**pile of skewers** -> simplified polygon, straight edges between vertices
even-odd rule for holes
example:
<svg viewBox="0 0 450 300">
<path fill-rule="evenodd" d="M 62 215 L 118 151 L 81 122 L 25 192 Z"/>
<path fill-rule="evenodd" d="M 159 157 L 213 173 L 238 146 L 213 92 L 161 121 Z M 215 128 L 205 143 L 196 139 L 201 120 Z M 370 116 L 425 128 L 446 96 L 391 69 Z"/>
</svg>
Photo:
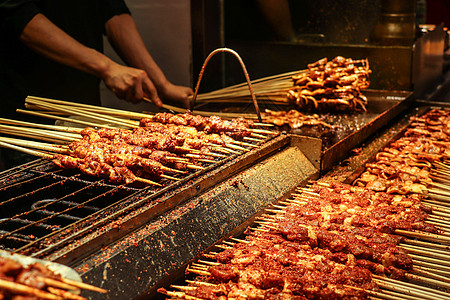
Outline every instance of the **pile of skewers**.
<svg viewBox="0 0 450 300">
<path fill-rule="evenodd" d="M 449 171 L 450 167 L 450 124 L 450 110 L 434 109 L 420 117 L 413 117 L 410 125 L 401 137 L 390 143 L 382 152 L 377 153 L 374 161 L 366 164 L 366 169 L 353 184 L 360 186 L 364 186 L 372 190 L 396 194 L 407 194 L 426 195 L 436 197 L 444 197 L 450 195 L 445 191 L 450 189 Z"/>
<path fill-rule="evenodd" d="M 192 280 L 187 280 L 187 286 L 172 285 L 174 292 L 161 288 L 160 292 L 174 299 L 234 299 L 241 298 L 266 299 L 448 299 L 449 294 L 441 290 L 450 288 L 447 266 L 449 261 L 446 249 L 449 243 L 448 230 L 429 221 L 430 216 L 435 217 L 443 212 L 423 205 L 418 199 L 368 190 L 364 188 L 335 183 L 331 184 L 317 182 L 306 188 L 301 188 L 289 199 L 273 206 L 256 222 L 259 226 L 246 230 L 244 239 L 233 238 L 216 247 L 223 251 L 204 254 L 205 258 L 187 268 L 187 272 L 197 276 Z"/>
<path fill-rule="evenodd" d="M 102 293 L 106 293 L 106 290 L 84 283 L 65 278 L 58 274 L 56 274 L 43 264 L 38 262 L 25 266 L 15 260 L 1 256 L 0 261 L 0 298 L 5 300 L 10 299 L 71 299 L 80 300 L 87 299 L 79 295 L 81 289 L 85 289 Z"/>
<path fill-rule="evenodd" d="M 303 112 L 324 112 L 343 111 L 347 112 L 360 111 L 366 111 L 367 98 L 362 94 L 369 86 L 369 76 L 371 72 L 368 59 L 355 60 L 338 56 L 333 59 L 323 58 L 314 63 L 308 64 L 308 69 L 288 72 L 258 79 L 251 81 L 253 91 L 258 103 L 266 103 L 278 106 L 291 107 Z M 252 99 L 246 82 L 213 91 L 197 95 L 195 103 L 209 105 L 213 103 L 251 103 Z M 287 113 L 289 109 L 283 108 L 279 110 Z M 200 114 L 209 112 L 196 111 Z M 308 124 L 301 121 L 297 123 Z"/>
<path fill-rule="evenodd" d="M 137 182 L 160 186 L 162 180 L 176 181 L 181 176 L 191 171 L 203 170 L 206 165 L 216 164 L 220 160 L 256 147 L 264 139 L 277 133 L 257 128 L 258 124 L 241 118 L 223 120 L 217 116 L 203 117 L 186 113 L 182 114 L 160 113 L 153 115 L 145 115 L 48 99 L 27 97 L 27 106 L 41 111 L 22 111 L 22 112 L 54 119 L 77 122 L 87 126 L 103 127 L 97 130 L 92 127 L 80 128 L 27 123 L 13 120 L 2 119 L 0 122 L 9 125 L 0 125 L 0 132 L 4 134 L 24 136 L 31 138 L 55 142 L 55 144 L 21 140 L 9 137 L 0 137 L 0 146 L 12 148 L 52 160 L 58 166 L 64 168 L 75 168 L 88 175 L 106 178 L 117 184 Z M 62 116 L 61 113 L 88 117 L 89 121 Z M 139 120 L 123 119 L 124 116 L 133 116 Z M 90 122 L 108 122 L 109 124 Z M 113 113 L 121 116 L 112 116 Z"/>
<path fill-rule="evenodd" d="M 288 101 L 293 104 L 299 109 L 303 111 L 318 111 L 322 112 L 337 111 L 356 111 L 361 110 L 366 111 L 367 98 L 361 92 L 369 87 L 369 75 L 371 72 L 367 59 L 361 60 L 354 60 L 339 56 L 330 61 L 324 58 L 314 63 L 308 65 L 308 71 L 292 76 L 294 86 L 287 93 Z"/>
</svg>

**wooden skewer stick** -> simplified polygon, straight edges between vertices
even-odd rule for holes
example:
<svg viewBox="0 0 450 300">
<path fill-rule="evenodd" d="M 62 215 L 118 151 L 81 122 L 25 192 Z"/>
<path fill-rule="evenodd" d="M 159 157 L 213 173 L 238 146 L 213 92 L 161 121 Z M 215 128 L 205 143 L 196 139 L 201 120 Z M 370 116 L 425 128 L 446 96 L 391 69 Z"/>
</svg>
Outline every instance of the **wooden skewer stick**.
<svg viewBox="0 0 450 300">
<path fill-rule="evenodd" d="M 445 199 L 448 199 L 448 197 L 443 197 L 433 196 L 433 198 L 431 199 L 426 199 L 422 200 L 423 203 L 427 205 L 434 206 L 439 207 L 437 208 L 443 209 L 445 210 L 450 209 L 450 203 L 442 202 L 447 200 Z M 432 200 L 433 199 L 435 200 Z M 440 201 L 441 200 L 443 201 Z"/>
<path fill-rule="evenodd" d="M 50 114 L 33 111 L 19 109 L 15 110 L 20 113 L 41 117 L 49 119 L 58 120 L 73 123 L 82 125 L 85 127 L 90 127 L 97 128 L 102 127 L 110 129 L 112 129 L 116 128 L 116 127 L 108 125 L 109 124 L 99 123 L 95 123 L 87 121 L 75 119 L 76 118 L 70 118 L 58 116 Z"/>
<path fill-rule="evenodd" d="M 171 168 L 165 166 L 161 166 L 161 170 L 168 172 L 180 174 L 186 174 L 186 172 L 184 171 L 179 170 Z"/>
<path fill-rule="evenodd" d="M 143 178 L 135 176 L 133 179 L 136 181 L 144 183 L 151 185 L 157 186 L 161 187 L 162 185 L 156 182 Z"/>
<path fill-rule="evenodd" d="M 56 299 L 54 300 L 62 299 L 61 297 L 41 290 L 36 288 L 34 288 L 21 284 L 15 282 L 9 281 L 2 279 L 0 279 L 0 288 L 11 292 L 16 294 L 27 295 L 36 297 L 40 299 L 49 299 L 51 300 Z"/>
<path fill-rule="evenodd" d="M 87 299 L 83 297 L 72 293 L 68 291 L 67 291 L 52 287 L 48 287 L 48 291 L 51 292 L 51 293 L 61 297 L 64 299 L 82 300 L 86 300 Z"/>
<path fill-rule="evenodd" d="M 443 271 L 441 271 L 424 267 L 414 266 L 414 273 L 419 275 L 422 276 L 432 278 L 441 281 L 445 282 L 450 283 L 450 279 L 449 274 Z"/>
<path fill-rule="evenodd" d="M 450 272 L 447 272 L 443 270 L 439 270 L 434 268 L 430 268 L 425 266 L 414 266 L 414 272 L 420 275 L 441 280 L 448 282 L 450 281 Z"/>
<path fill-rule="evenodd" d="M 215 287 L 218 285 L 211 283 L 207 282 L 199 281 L 186 280 L 187 283 L 199 286 L 206 286 Z"/>
<path fill-rule="evenodd" d="M 438 244 L 431 242 L 429 242 L 421 241 L 417 240 L 408 239 L 400 243 L 400 245 L 404 245 L 405 244 L 409 245 L 413 245 L 422 247 L 430 249 L 436 249 L 446 251 L 450 251 L 450 246 L 446 245 Z"/>
<path fill-rule="evenodd" d="M 182 179 L 177 178 L 167 175 L 161 174 L 160 177 L 163 178 L 176 181 L 180 181 Z"/>
<path fill-rule="evenodd" d="M 263 139 L 266 139 L 267 137 L 263 135 L 253 132 L 251 133 L 251 137 Z"/>
<path fill-rule="evenodd" d="M 266 123 L 260 123 L 256 122 L 253 124 L 257 126 L 268 127 L 272 127 L 276 126 L 274 124 Z"/>
<path fill-rule="evenodd" d="M 221 264 L 217 262 L 213 262 L 209 261 L 199 260 L 199 262 L 204 264 L 216 266 L 218 265 L 222 265 Z"/>
<path fill-rule="evenodd" d="M 446 266 L 450 268 L 450 261 L 446 260 L 449 258 L 447 258 L 444 260 L 443 260 L 439 258 L 434 258 L 422 256 L 415 254 L 410 253 L 409 255 L 414 259 L 418 261 L 421 261 L 435 264 L 436 265 Z"/>
<path fill-rule="evenodd" d="M 197 290 L 197 287 L 193 286 L 186 286 L 174 285 L 170 285 L 171 288 L 177 289 L 183 291 L 188 291 Z"/>
<path fill-rule="evenodd" d="M 244 146 L 254 148 L 258 148 L 258 146 L 253 144 L 239 141 L 234 141 L 231 143 Z"/>
<path fill-rule="evenodd" d="M 152 114 L 147 114 L 135 112 L 128 111 L 117 109 L 100 106 L 79 103 L 77 102 L 72 102 L 54 99 L 45 98 L 32 96 L 28 96 L 27 99 L 33 99 L 51 103 L 58 104 L 66 106 L 73 106 L 85 109 L 90 111 L 97 112 L 103 112 L 101 113 L 122 117 L 139 119 L 152 117 Z"/>
<path fill-rule="evenodd" d="M 61 278 L 62 283 L 63 282 L 79 288 L 82 289 L 93 291 L 101 293 L 107 293 L 107 290 L 102 288 L 98 287 L 85 283 L 69 279 L 65 278 Z"/>
<path fill-rule="evenodd" d="M 173 297 L 177 299 L 195 300 L 202 300 L 204 299 L 188 295 L 183 292 L 176 292 L 164 290 L 162 293 L 168 296 Z"/>
<path fill-rule="evenodd" d="M 276 135 L 279 133 L 275 131 L 274 131 L 259 129 L 253 129 L 249 128 L 251 129 L 245 129 L 248 131 L 252 131 L 250 132 L 265 134 L 272 135 Z"/>
<path fill-rule="evenodd" d="M 48 286 L 50 286 L 62 289 L 70 290 L 74 291 L 79 290 L 79 288 L 69 284 L 63 282 L 55 279 L 39 276 L 37 278 L 38 280 L 43 282 Z"/>
<path fill-rule="evenodd" d="M 448 251 L 436 249 L 425 247 L 419 247 L 414 245 L 400 244 L 401 247 L 405 249 L 410 253 L 419 254 L 432 257 L 439 259 L 449 260 L 448 253 Z"/>
<path fill-rule="evenodd" d="M 435 299 L 444 300 L 448 299 L 448 294 L 445 296 L 441 296 L 438 290 L 429 289 L 418 285 L 411 285 L 405 282 L 397 283 L 396 281 L 387 279 L 388 278 L 383 278 L 383 280 L 378 279 L 377 275 L 373 275 L 373 279 L 380 287 L 395 291 L 402 293 L 409 294 L 409 295 L 423 297 L 427 299 L 433 300 Z"/>
<path fill-rule="evenodd" d="M 249 151 L 249 149 L 241 147 L 237 145 L 229 144 L 231 143 L 226 143 L 225 146 L 230 148 L 233 149 L 243 151 Z"/>
<path fill-rule="evenodd" d="M 447 244 L 450 244 L 450 237 L 445 236 L 441 235 L 422 232 L 409 231 L 397 229 L 396 228 L 395 233 L 406 236 L 423 239 L 426 240 L 436 242 Z"/>
<path fill-rule="evenodd" d="M 226 246 L 222 244 L 223 245 L 216 245 L 217 248 L 224 249 L 225 250 L 232 249 L 232 247 Z"/>
<path fill-rule="evenodd" d="M 441 271 L 450 272 L 450 267 L 439 265 L 437 265 L 433 263 L 429 263 L 421 260 L 417 260 L 413 259 L 414 264 L 418 266 L 431 268 L 437 270 Z"/>
<path fill-rule="evenodd" d="M 231 237 L 232 240 L 240 243 L 245 243 L 246 244 L 251 243 L 249 241 L 236 238 Z"/>
<path fill-rule="evenodd" d="M 30 103 L 46 108 L 53 110 L 59 111 L 66 112 L 70 114 L 84 117 L 88 117 L 95 120 L 102 122 L 120 125 L 130 127 L 135 127 L 139 125 L 138 122 L 133 122 L 122 119 L 117 118 L 103 115 L 103 114 L 89 112 L 84 110 L 73 107 L 65 107 L 58 105 L 49 104 L 44 102 L 34 100 L 30 100 Z"/>
<path fill-rule="evenodd" d="M 14 145 L 1 141 L 0 142 L 0 147 L 8 148 L 11 149 L 23 152 L 31 155 L 48 159 L 53 159 L 53 155 L 48 154 L 41 152 L 33 150 L 18 146 Z"/>
<path fill-rule="evenodd" d="M 443 232 L 448 232 L 450 229 L 450 225 L 446 224 L 444 224 L 441 222 L 437 221 L 433 221 L 428 219 L 426 222 L 426 223 L 434 225 L 440 230 L 445 231 Z"/>
<path fill-rule="evenodd" d="M 188 268 L 190 267 L 186 268 L 186 272 L 189 272 L 200 275 L 210 276 L 211 274 L 210 272 L 204 271 L 199 270 L 190 268 Z"/>
<path fill-rule="evenodd" d="M 194 263 L 190 266 L 196 269 L 203 270 L 207 271 L 209 267 L 208 266 L 196 263 Z"/>
<path fill-rule="evenodd" d="M 60 145 L 50 144 L 24 140 L 11 138 L 1 137 L 0 136 L 0 141 L 1 141 L 15 145 L 30 148 L 41 150 L 58 153 L 67 153 L 68 150 L 67 147 Z"/>
<path fill-rule="evenodd" d="M 386 293 L 386 291 L 380 292 L 375 291 L 371 290 L 368 290 L 353 286 L 347 285 L 342 285 L 347 288 L 349 288 L 360 291 L 367 292 L 370 296 L 375 296 L 381 299 L 392 300 L 402 300 L 400 299 L 409 300 L 418 300 L 418 299 L 407 295 L 395 293 Z"/>
<path fill-rule="evenodd" d="M 260 143 L 264 141 L 265 137 L 261 140 L 262 139 L 258 139 L 249 137 L 245 137 L 242 139 L 249 141 L 257 142 Z"/>
<path fill-rule="evenodd" d="M 427 285 L 438 286 L 443 288 L 448 289 L 450 288 L 450 284 L 448 282 L 425 277 L 413 274 L 407 273 L 405 275 L 408 279 L 413 280 L 420 282 L 421 282 Z"/>
<path fill-rule="evenodd" d="M 10 126 L 4 125 L 0 125 L 0 132 L 8 134 L 29 137 L 46 137 L 51 138 L 57 140 L 61 140 L 71 142 L 78 137 L 72 135 L 68 135 L 67 133 L 58 132 L 43 130 L 29 128 Z"/>
<path fill-rule="evenodd" d="M 0 118 L 0 123 L 3 124 L 15 125 L 27 127 L 37 128 L 50 129 L 50 130 L 66 132 L 75 133 L 79 134 L 79 133 L 83 130 L 79 128 L 60 126 L 35 123 L 21 121 L 2 118 Z"/>
</svg>

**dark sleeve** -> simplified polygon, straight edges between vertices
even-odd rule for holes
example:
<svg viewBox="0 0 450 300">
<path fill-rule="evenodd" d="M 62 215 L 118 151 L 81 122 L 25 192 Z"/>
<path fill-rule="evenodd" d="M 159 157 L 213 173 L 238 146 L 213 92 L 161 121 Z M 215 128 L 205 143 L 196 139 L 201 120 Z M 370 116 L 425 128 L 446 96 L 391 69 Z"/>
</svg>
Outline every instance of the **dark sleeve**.
<svg viewBox="0 0 450 300">
<path fill-rule="evenodd" d="M 30 0 L 5 0 L 0 2 L 0 24 L 1 32 L 10 36 L 18 37 L 22 32 L 25 27 L 35 15 L 41 12 L 39 7 L 36 5 L 36 1 Z"/>
<path fill-rule="evenodd" d="M 130 14 L 130 12 L 127 6 L 123 0 L 105 0 L 103 1 L 102 2 L 102 6 L 104 9 L 104 22 L 105 24 L 108 20 L 117 15 L 124 14 Z"/>
</svg>

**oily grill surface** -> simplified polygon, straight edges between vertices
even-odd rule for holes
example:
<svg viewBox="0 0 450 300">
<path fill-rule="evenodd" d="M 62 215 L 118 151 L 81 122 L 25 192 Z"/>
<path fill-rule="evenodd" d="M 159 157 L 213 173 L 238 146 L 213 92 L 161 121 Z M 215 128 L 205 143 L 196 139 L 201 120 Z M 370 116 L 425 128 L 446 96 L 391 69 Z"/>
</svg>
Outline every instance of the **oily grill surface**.
<svg viewBox="0 0 450 300">
<path fill-rule="evenodd" d="M 3 172 L 0 178 L 0 196 L 3 200 L 1 204 L 0 234 L 0 248 L 36 257 L 43 257 L 63 263 L 72 263 L 99 249 L 104 245 L 117 239 L 196 194 L 206 190 L 240 170 L 252 165 L 264 157 L 285 147 L 290 140 L 285 136 L 268 135 L 265 140 L 243 151 L 231 153 L 224 158 L 218 158 L 216 163 L 211 164 L 204 169 L 180 175 L 179 180 L 160 187 L 141 184 L 121 185 L 112 184 L 105 180 L 85 175 L 77 171 L 57 168 L 49 161 L 40 160 Z"/>
</svg>

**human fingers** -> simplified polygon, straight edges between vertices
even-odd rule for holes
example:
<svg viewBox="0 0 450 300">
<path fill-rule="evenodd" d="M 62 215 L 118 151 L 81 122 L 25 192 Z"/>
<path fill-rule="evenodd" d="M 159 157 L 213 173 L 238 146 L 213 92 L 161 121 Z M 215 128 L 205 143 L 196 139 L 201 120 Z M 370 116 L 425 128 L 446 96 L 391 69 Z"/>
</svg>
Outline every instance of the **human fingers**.
<svg viewBox="0 0 450 300">
<path fill-rule="evenodd" d="M 162 102 L 158 95 L 157 91 L 153 83 L 148 78 L 144 78 L 143 83 L 142 85 L 144 90 L 148 97 L 156 106 L 161 107 L 162 107 Z"/>
</svg>

